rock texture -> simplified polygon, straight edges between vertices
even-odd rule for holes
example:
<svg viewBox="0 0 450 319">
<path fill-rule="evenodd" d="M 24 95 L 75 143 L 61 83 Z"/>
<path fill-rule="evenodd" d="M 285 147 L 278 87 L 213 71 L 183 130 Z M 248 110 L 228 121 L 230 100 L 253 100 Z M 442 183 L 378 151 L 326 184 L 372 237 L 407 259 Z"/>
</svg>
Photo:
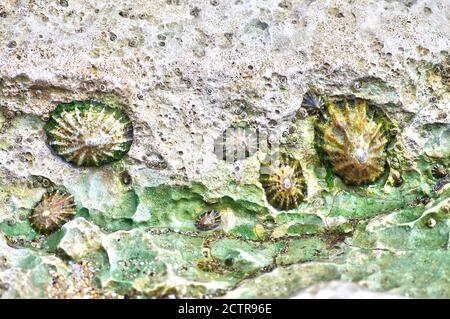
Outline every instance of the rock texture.
<svg viewBox="0 0 450 319">
<path fill-rule="evenodd" d="M 219 0 L 203 1 L 173 0 L 137 1 L 73 0 L 35 1 L 3 0 L 0 7 L 0 297 L 50 298 L 193 297 L 289 297 L 316 284 L 297 296 L 355 297 L 347 281 L 371 290 L 397 296 L 450 298 L 449 212 L 450 112 L 450 3 L 445 0 L 372 1 L 318 0 Z M 303 96 L 309 91 L 324 97 L 367 99 L 370 108 L 382 113 L 390 124 L 385 174 L 373 185 L 349 186 L 333 174 L 318 151 L 315 128 L 322 112 L 302 106 Z M 123 160 L 96 168 L 75 167 L 56 156 L 46 142 L 45 123 L 57 104 L 90 99 L 100 101 L 125 112 L 134 124 L 134 142 Z M 265 148 L 237 161 L 225 161 L 215 154 L 214 143 L 228 128 L 243 124 L 250 130 L 266 133 L 269 144 L 287 148 L 301 163 L 307 191 L 304 201 L 292 210 L 282 212 L 268 204 L 259 178 L 260 164 L 268 154 Z M 57 188 L 73 194 L 78 211 L 72 220 L 50 235 L 40 235 L 31 228 L 28 217 L 45 192 Z M 212 209 L 221 212 L 219 228 L 201 233 L 194 225 L 199 215 Z M 333 279 L 345 284 L 325 284 Z"/>
</svg>

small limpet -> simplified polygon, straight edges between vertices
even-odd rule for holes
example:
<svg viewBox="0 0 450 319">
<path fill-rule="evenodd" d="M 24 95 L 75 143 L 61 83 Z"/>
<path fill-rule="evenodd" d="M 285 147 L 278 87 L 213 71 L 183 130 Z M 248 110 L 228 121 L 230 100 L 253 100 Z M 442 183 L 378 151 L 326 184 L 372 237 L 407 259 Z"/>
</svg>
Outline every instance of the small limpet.
<svg viewBox="0 0 450 319">
<path fill-rule="evenodd" d="M 34 207 L 30 218 L 30 222 L 33 228 L 40 233 L 46 235 L 58 230 L 61 226 L 70 220 L 75 214 L 75 203 L 72 195 L 63 191 L 57 190 L 45 193 L 39 203 Z"/>
</svg>

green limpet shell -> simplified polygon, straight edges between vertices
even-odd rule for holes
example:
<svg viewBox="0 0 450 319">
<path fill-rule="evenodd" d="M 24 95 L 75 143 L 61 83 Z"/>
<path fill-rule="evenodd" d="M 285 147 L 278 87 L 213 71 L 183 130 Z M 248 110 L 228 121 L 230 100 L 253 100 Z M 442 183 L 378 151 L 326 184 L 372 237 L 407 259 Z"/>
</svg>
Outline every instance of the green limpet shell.
<svg viewBox="0 0 450 319">
<path fill-rule="evenodd" d="M 120 110 L 111 107 L 103 103 L 92 101 L 76 101 L 69 103 L 65 103 L 59 104 L 55 110 L 50 113 L 49 119 L 44 128 L 47 135 L 47 143 L 57 155 L 61 157 L 66 161 L 76 166 L 84 167 L 101 166 L 122 159 L 124 155 L 128 153 L 133 141 L 133 127 L 131 121 L 127 115 Z"/>
<path fill-rule="evenodd" d="M 32 226 L 39 233 L 46 235 L 58 230 L 61 226 L 70 220 L 75 214 L 75 204 L 73 196 L 71 194 L 58 190 L 45 193 L 39 203 L 35 206 L 29 219 Z"/>
<path fill-rule="evenodd" d="M 351 185 L 359 185 L 371 183 L 377 180 L 383 173 L 385 169 L 386 159 L 386 148 L 388 140 L 383 131 L 382 124 L 376 122 L 367 116 L 367 105 L 366 101 L 360 100 L 356 100 L 353 108 L 346 100 L 342 109 L 332 102 L 327 103 L 329 118 L 322 128 L 323 134 L 323 148 L 331 163 L 333 172 L 337 175 L 342 178 L 345 183 Z"/>
<path fill-rule="evenodd" d="M 296 208 L 303 200 L 306 194 L 306 184 L 304 179 L 300 162 L 290 155 L 285 154 L 281 154 L 279 159 L 271 165 L 262 164 L 259 179 L 264 189 L 267 200 L 271 206 L 280 210 L 290 210 Z"/>
</svg>

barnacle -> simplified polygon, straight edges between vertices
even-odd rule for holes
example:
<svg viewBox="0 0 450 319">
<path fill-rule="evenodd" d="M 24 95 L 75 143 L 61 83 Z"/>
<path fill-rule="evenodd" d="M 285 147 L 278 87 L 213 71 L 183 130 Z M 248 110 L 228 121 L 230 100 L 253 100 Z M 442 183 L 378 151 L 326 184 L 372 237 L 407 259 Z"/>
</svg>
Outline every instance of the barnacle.
<svg viewBox="0 0 450 319">
<path fill-rule="evenodd" d="M 333 172 L 344 180 L 344 182 L 350 185 L 359 185 L 373 182 L 383 174 L 386 161 L 386 146 L 388 141 L 382 127 L 382 123 L 377 123 L 367 115 L 367 105 L 366 101 L 356 99 L 352 108 L 346 100 L 340 109 L 335 103 L 331 102 L 327 103 L 329 118 L 327 122 L 322 126 L 323 136 L 323 149 L 331 163 Z"/>
<path fill-rule="evenodd" d="M 300 162 L 288 154 L 283 153 L 275 160 L 273 164 L 262 164 L 260 172 L 260 181 L 265 191 L 266 197 L 270 205 L 280 210 L 288 210 L 296 208 L 304 198 L 306 193 L 306 184 L 302 172 Z"/>
<path fill-rule="evenodd" d="M 39 203 L 34 208 L 30 217 L 30 223 L 34 229 L 43 234 L 50 234 L 58 229 L 72 218 L 75 213 L 75 205 L 73 196 L 63 191 L 58 190 L 45 193 Z"/>
<path fill-rule="evenodd" d="M 196 228 L 201 231 L 205 231 L 212 230 L 216 228 L 220 225 L 221 219 L 221 213 L 215 210 L 210 210 L 212 211 L 207 211 L 199 215 L 196 220 L 195 223 Z"/>
<path fill-rule="evenodd" d="M 121 159 L 129 150 L 133 141 L 133 129 L 131 121 L 125 113 L 101 103 L 92 101 L 78 101 L 74 102 L 60 104 L 50 115 L 49 121 L 45 124 L 45 130 L 47 134 L 47 143 L 52 148 L 55 153 L 69 162 L 77 166 L 100 166 Z"/>
</svg>

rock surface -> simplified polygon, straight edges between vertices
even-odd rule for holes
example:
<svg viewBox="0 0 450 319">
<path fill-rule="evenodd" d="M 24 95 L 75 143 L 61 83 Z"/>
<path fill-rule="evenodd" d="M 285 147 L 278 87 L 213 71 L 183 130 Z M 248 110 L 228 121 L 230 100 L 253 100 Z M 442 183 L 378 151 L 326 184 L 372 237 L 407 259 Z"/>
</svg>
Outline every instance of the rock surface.
<svg viewBox="0 0 450 319">
<path fill-rule="evenodd" d="M 20 298 L 223 297 L 357 297 L 362 286 L 362 296 L 372 296 L 369 290 L 394 296 L 450 298 L 449 210 L 450 206 L 450 3 L 445 0 L 372 1 L 316 0 L 219 0 L 203 1 L 171 0 L 145 1 L 65 0 L 43 1 L 3 0 L 0 7 L 0 298 Z M 317 148 L 316 125 L 322 113 L 301 105 L 307 91 L 326 97 L 364 99 L 389 123 L 386 173 L 374 184 L 351 187 L 332 174 Z M 97 168 L 76 168 L 55 155 L 47 145 L 44 127 L 50 113 L 59 103 L 88 99 L 100 101 L 125 112 L 134 124 L 134 141 L 128 154 L 120 161 Z M 307 188 L 306 200 L 292 210 L 281 212 L 269 205 L 259 179 L 261 163 L 267 154 L 263 148 L 242 158 L 224 161 L 215 151 L 216 141 L 231 127 L 240 126 L 266 134 L 271 145 L 287 146 L 302 166 Z M 52 235 L 40 235 L 30 226 L 29 215 L 47 189 L 63 189 L 74 196 L 78 211 L 73 219 Z M 220 228 L 203 232 L 194 227 L 199 214 L 213 209 L 221 212 Z"/>
</svg>

